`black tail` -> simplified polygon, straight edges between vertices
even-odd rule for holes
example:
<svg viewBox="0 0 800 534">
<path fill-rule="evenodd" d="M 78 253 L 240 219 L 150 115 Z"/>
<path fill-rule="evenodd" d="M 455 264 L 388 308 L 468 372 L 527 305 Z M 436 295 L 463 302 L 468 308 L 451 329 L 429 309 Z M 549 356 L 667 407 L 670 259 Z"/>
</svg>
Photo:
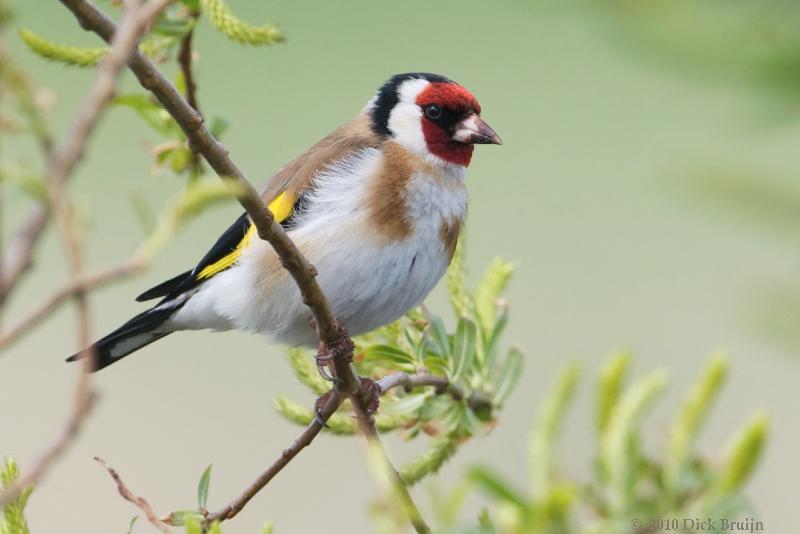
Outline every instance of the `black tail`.
<svg viewBox="0 0 800 534">
<path fill-rule="evenodd" d="M 98 371 L 118 361 L 129 354 L 171 333 L 157 330 L 173 313 L 183 305 L 184 301 L 172 303 L 163 301 L 156 306 L 134 317 L 119 328 L 99 340 L 91 347 L 95 352 L 95 367 L 92 371 Z M 68 362 L 79 360 L 79 353 L 66 358 Z"/>
</svg>

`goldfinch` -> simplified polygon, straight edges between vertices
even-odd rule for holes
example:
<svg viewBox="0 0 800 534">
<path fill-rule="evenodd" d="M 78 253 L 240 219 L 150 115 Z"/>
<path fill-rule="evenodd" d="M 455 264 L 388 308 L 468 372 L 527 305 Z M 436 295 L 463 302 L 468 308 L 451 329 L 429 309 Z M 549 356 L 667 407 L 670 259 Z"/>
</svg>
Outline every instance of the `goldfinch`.
<svg viewBox="0 0 800 534">
<path fill-rule="evenodd" d="M 318 272 L 318 280 L 336 317 L 353 336 L 392 322 L 423 301 L 444 274 L 452 258 L 467 211 L 466 171 L 476 144 L 501 144 L 500 138 L 480 117 L 481 107 L 471 91 L 443 76 L 426 73 L 397 74 L 382 85 L 360 114 L 331 133 L 269 179 L 262 197 L 275 217 Z M 135 317 L 95 343 L 96 371 L 175 331 L 209 329 L 220 331 L 236 329 L 264 334 L 275 341 L 293 346 L 317 344 L 309 310 L 302 302 L 299 291 L 270 245 L 259 238 L 245 213 L 228 228 L 195 267 L 140 294 L 136 301 L 162 299 L 153 307 Z"/>
</svg>

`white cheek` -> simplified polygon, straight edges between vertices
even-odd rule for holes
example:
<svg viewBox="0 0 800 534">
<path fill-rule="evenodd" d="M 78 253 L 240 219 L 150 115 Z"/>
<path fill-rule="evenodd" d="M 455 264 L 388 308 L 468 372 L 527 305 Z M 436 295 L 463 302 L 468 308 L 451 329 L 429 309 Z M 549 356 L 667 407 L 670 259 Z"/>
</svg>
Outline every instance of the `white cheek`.
<svg viewBox="0 0 800 534">
<path fill-rule="evenodd" d="M 414 103 L 406 103 L 402 101 L 396 105 L 391 114 L 388 123 L 389 129 L 394 133 L 396 141 L 405 147 L 421 155 L 426 155 L 429 153 L 422 129 L 421 120 L 421 109 Z"/>
<path fill-rule="evenodd" d="M 428 155 L 429 153 L 422 129 L 421 121 L 422 113 L 416 102 L 417 97 L 430 83 L 424 79 L 412 79 L 403 83 L 398 89 L 398 103 L 391 112 L 387 125 L 394 135 L 396 141 L 405 147 L 421 155 Z"/>
</svg>

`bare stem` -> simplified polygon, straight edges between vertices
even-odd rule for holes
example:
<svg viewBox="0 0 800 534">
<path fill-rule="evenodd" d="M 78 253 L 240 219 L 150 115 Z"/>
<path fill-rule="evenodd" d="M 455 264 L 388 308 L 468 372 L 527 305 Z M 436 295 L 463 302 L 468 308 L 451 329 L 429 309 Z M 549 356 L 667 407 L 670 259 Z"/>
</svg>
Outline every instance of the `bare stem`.
<svg viewBox="0 0 800 534">
<path fill-rule="evenodd" d="M 319 420 L 312 421 L 303 433 L 288 447 L 282 451 L 280 457 L 238 496 L 218 511 L 207 515 L 205 524 L 209 524 L 215 521 L 223 521 L 232 518 L 237 515 L 256 494 L 264 487 L 293 459 L 306 447 L 313 441 L 323 428 L 320 422 L 326 422 L 335 411 L 339 408 L 345 397 L 334 390 L 326 399 L 318 412 Z"/>
<path fill-rule="evenodd" d="M 48 165 L 48 182 L 50 186 L 50 200 L 58 220 L 61 237 L 65 247 L 73 283 L 77 283 L 84 277 L 81 244 L 73 225 L 71 204 L 66 187 L 67 180 L 82 156 L 86 145 L 101 115 L 113 96 L 120 73 L 143 31 L 155 15 L 172 0 L 155 0 L 143 5 L 133 0 L 128 0 L 119 33 L 114 37 L 110 52 L 99 67 L 98 74 L 88 96 L 65 138 L 55 151 Z M 93 365 L 92 358 L 86 357 L 75 388 L 71 412 L 62 431 L 18 482 L 0 494 L 0 507 L 18 496 L 23 489 L 38 481 L 52 464 L 72 442 L 79 432 L 93 402 L 94 396 L 90 388 L 89 373 Z M 78 312 L 78 342 L 80 347 L 88 346 L 90 342 L 88 301 L 84 290 L 80 289 L 74 294 Z"/>
<path fill-rule="evenodd" d="M 398 372 L 386 376 L 378 380 L 377 384 L 382 394 L 394 388 L 401 387 L 408 389 L 423 386 L 430 386 L 434 387 L 437 393 L 450 395 L 455 400 L 460 401 L 465 399 L 465 393 L 459 385 L 451 383 L 447 378 L 433 375 L 426 373 L 419 373 L 410 375 L 403 372 Z M 492 408 L 492 400 L 485 395 L 479 392 L 472 392 L 466 399 L 468 406 L 474 411 L 478 411 Z"/>
<path fill-rule="evenodd" d="M 129 259 L 123 263 L 91 275 L 86 275 L 78 280 L 74 280 L 52 294 L 33 311 L 13 325 L 4 330 L 0 331 L 0 350 L 5 349 L 17 341 L 24 334 L 30 331 L 56 311 L 71 298 L 80 292 L 86 292 L 103 287 L 107 285 L 138 273 L 144 268 L 144 264 L 133 259 Z"/>
<path fill-rule="evenodd" d="M 160 531 L 164 533 L 172 533 L 171 529 L 162 521 L 158 517 L 146 499 L 135 494 L 130 490 L 121 478 L 118 472 L 113 468 L 107 465 L 102 458 L 96 457 L 93 459 L 106 469 L 114 481 L 120 494 L 123 498 L 136 506 L 142 511 L 149 522 Z"/>
</svg>

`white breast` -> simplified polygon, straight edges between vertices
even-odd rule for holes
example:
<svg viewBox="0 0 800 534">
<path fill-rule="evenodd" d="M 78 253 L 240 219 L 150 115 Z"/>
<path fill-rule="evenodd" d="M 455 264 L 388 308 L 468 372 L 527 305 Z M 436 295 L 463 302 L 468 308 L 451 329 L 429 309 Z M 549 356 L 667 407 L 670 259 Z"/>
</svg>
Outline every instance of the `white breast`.
<svg viewBox="0 0 800 534">
<path fill-rule="evenodd" d="M 352 335 L 363 333 L 395 320 L 424 299 L 447 270 L 449 257 L 441 238 L 442 222 L 456 217 L 462 220 L 466 213 L 467 200 L 462 173 L 452 171 L 436 176 L 416 173 L 409 184 L 407 201 L 412 223 L 412 234 L 402 241 L 388 242 L 368 226 L 368 214 L 364 201 L 369 183 L 382 163 L 382 153 L 370 148 L 357 157 L 336 166 L 318 177 L 295 229 L 289 232 L 291 237 L 319 272 L 318 280 L 336 316 Z M 209 280 L 172 319 L 171 326 L 177 328 L 243 329 L 262 333 L 278 341 L 293 345 L 313 345 L 317 342 L 309 311 L 300 298 L 299 291 L 287 273 L 280 267 L 270 246 L 263 241 L 254 241 L 235 266 Z"/>
</svg>

